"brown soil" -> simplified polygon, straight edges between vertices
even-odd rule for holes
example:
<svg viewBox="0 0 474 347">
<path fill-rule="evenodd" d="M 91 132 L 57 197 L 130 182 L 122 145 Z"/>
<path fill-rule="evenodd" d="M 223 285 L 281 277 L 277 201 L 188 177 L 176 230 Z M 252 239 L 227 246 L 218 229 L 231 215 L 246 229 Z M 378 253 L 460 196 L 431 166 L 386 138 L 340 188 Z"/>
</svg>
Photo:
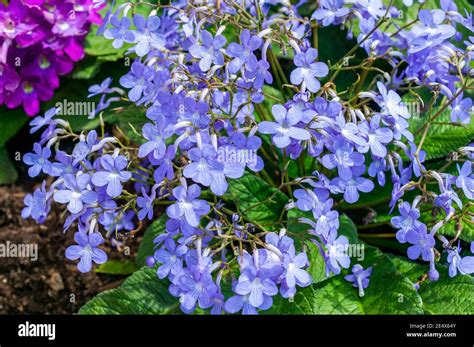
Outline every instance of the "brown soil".
<svg viewBox="0 0 474 347">
<path fill-rule="evenodd" d="M 74 229 L 65 234 L 62 230 L 62 222 L 58 211 L 52 211 L 46 223 L 39 225 L 34 220 L 23 220 L 20 214 L 23 207 L 23 199 L 26 193 L 30 192 L 30 188 L 12 187 L 2 186 L 0 190 L 0 244 L 12 243 L 17 244 L 38 244 L 38 258 L 35 262 L 28 258 L 0 258 L 0 314 L 65 314 L 76 313 L 83 304 L 100 292 L 117 286 L 123 281 L 124 276 L 99 274 L 92 271 L 86 274 L 82 274 L 77 271 L 75 262 L 65 259 L 64 254 L 66 247 L 74 243 L 73 237 Z M 139 239 L 126 241 L 131 250 L 130 256 L 125 256 L 116 249 L 107 244 L 109 259 L 115 258 L 120 259 L 134 259 Z"/>
</svg>

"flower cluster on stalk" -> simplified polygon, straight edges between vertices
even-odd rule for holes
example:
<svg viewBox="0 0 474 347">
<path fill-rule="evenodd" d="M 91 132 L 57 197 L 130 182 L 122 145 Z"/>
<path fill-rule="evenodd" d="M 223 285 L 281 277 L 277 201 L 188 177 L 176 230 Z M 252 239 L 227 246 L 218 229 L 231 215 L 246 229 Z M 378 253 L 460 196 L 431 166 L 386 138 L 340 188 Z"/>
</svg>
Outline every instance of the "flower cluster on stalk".
<svg viewBox="0 0 474 347">
<path fill-rule="evenodd" d="M 305 1 L 292 6 L 288 1 L 208 1 L 201 7 L 186 1 L 172 1 L 170 6 L 158 6 L 146 17 L 133 11 L 138 4 L 124 4 L 108 13 L 99 31 L 116 48 L 129 43 L 128 53 L 136 57 L 129 70 L 119 81 L 121 88 L 111 88 L 112 79 L 90 88 L 91 97 L 101 95 L 99 111 L 125 98 L 146 112 L 147 122 L 141 130 L 143 140 L 137 151 L 113 137 L 92 131 L 75 136 L 66 122 L 54 117 L 55 109 L 32 121 L 32 133 L 46 127 L 33 152 L 24 156 L 32 177 L 43 173 L 56 179 L 26 197 L 23 215 L 43 223 L 54 201 L 65 206 L 69 213 L 64 229 L 78 224 L 77 245 L 67 249 L 68 259 L 80 259 L 79 270 L 89 270 L 91 262 L 102 263 L 105 257 L 97 247 L 103 239 L 94 236 L 102 226 L 108 236 L 112 231 L 133 230 L 132 219 L 151 220 L 156 217 L 156 205 L 167 205 L 162 211 L 167 217 L 165 232 L 154 240 L 156 251 L 147 261 L 152 266 L 157 263 L 157 277 L 170 279 L 169 293 L 177 297 L 185 313 L 208 308 L 212 314 L 233 313 L 255 314 L 270 308 L 276 295 L 293 299 L 299 288 L 312 284 L 306 250 L 285 227 L 279 232 L 249 220 L 225 199 L 231 181 L 241 179 L 246 171 L 268 177 L 264 163 L 271 161 L 273 154 L 286 163 L 309 161 L 314 164 L 309 175 L 302 171 L 297 179 L 284 179 L 278 188 L 287 191 L 294 202 L 286 206 L 302 213 L 299 222 L 308 228 L 306 240 L 314 244 L 324 260 L 327 275 L 340 273 L 351 265 L 348 238 L 339 232 L 339 203 L 358 203 L 362 194 L 373 192 L 376 186 L 393 185 L 390 207 L 400 212 L 392 220 L 398 242 L 409 244 L 407 257 L 430 262 L 429 277 L 434 281 L 440 276 L 435 267 L 440 257 L 436 242 L 448 252 L 449 276 L 474 273 L 473 256 L 460 256 L 460 247 L 438 232 L 449 223 L 464 218 L 462 211 L 474 194 L 472 167 L 473 145 L 459 149 L 457 172 L 447 173 L 428 168 L 423 143 L 407 121 L 413 116 L 402 99 L 408 89 L 428 88 L 436 97 L 447 101 L 439 107 L 447 109 L 453 122 L 469 123 L 472 100 L 463 94 L 471 79 L 472 41 L 454 45 L 459 25 L 473 32 L 468 16 L 459 12 L 451 0 L 443 0 L 441 10 L 421 9 L 414 24 L 405 28 L 383 24 L 398 17 L 400 9 L 385 6 L 380 0 L 322 0 L 310 19 L 298 14 Z M 345 25 L 350 37 L 358 24 L 357 41 L 371 59 L 383 59 L 393 68 L 391 74 L 366 64 L 365 68 L 378 73 L 380 78 L 365 86 L 350 100 L 335 87 L 334 80 L 343 65 L 319 62 L 318 49 L 312 46 L 312 26 Z M 356 264 L 347 278 L 363 295 L 373 269 Z M 293 54 L 293 65 L 286 76 L 277 59 L 278 47 Z M 224 151 L 258 153 L 256 161 L 233 160 L 219 156 Z M 442 217 L 429 224 L 421 222 L 421 205 L 430 207 Z M 62 152 L 59 141 L 66 139 L 76 141 L 71 153 Z M 282 89 L 280 97 L 271 96 L 265 88 L 272 84 Z M 427 190 L 427 183 L 436 183 L 439 189 Z"/>
</svg>

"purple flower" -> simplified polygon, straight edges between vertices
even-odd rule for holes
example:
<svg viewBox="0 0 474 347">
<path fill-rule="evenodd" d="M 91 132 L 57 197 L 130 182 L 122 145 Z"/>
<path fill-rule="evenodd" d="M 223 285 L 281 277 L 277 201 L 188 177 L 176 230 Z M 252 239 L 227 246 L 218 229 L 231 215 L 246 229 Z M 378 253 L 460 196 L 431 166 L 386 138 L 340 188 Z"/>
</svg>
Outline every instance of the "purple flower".
<svg viewBox="0 0 474 347">
<path fill-rule="evenodd" d="M 301 121 L 302 115 L 298 113 L 288 112 L 284 106 L 280 105 L 274 105 L 272 108 L 272 112 L 276 122 L 263 121 L 258 125 L 260 133 L 267 134 L 273 134 L 273 140 L 278 148 L 285 148 L 291 143 L 291 139 L 300 140 L 309 140 L 311 136 L 307 130 L 294 126 Z"/>
<path fill-rule="evenodd" d="M 380 121 L 380 116 L 373 116 L 369 124 L 366 122 L 360 124 L 359 127 L 360 131 L 366 135 L 368 140 L 366 146 L 359 146 L 359 151 L 363 153 L 367 152 L 370 149 L 373 155 L 378 157 L 383 158 L 387 155 L 387 149 L 385 146 L 392 141 L 393 137 L 393 132 L 388 128 L 378 126 Z"/>
<path fill-rule="evenodd" d="M 296 69 L 292 71 L 290 78 L 292 83 L 295 85 L 299 85 L 303 83 L 306 88 L 313 93 L 317 92 L 320 88 L 320 83 L 317 78 L 321 78 L 326 76 L 329 72 L 328 67 L 326 64 L 320 62 L 316 62 L 317 57 L 318 53 L 317 49 L 310 48 L 305 52 L 297 53 L 294 59 L 294 62 L 297 67 Z"/>
<path fill-rule="evenodd" d="M 190 271 L 186 271 L 183 275 L 179 277 L 179 282 L 182 293 L 180 296 L 181 308 L 185 313 L 190 313 L 194 311 L 197 303 L 199 303 L 199 306 L 204 309 L 211 307 L 213 303 L 212 299 L 217 292 L 217 287 L 213 280 L 209 272 L 200 272 L 195 269 L 191 269 Z"/>
<path fill-rule="evenodd" d="M 402 102 L 401 98 L 395 91 L 391 90 L 387 91 L 387 90 L 384 84 L 380 82 L 377 82 L 377 86 L 381 95 L 381 100 L 378 102 L 382 109 L 382 112 L 386 112 L 390 115 L 396 118 L 400 116 L 405 118 L 409 118 L 410 116 L 408 109 Z"/>
<path fill-rule="evenodd" d="M 343 179 L 342 177 L 338 177 L 334 178 L 331 182 L 340 188 L 344 191 L 344 198 L 346 202 L 350 203 L 354 203 L 358 201 L 360 196 L 359 191 L 366 193 L 372 191 L 374 188 L 374 183 L 370 180 L 361 176 L 365 170 L 365 166 L 351 167 L 352 175 L 347 179 Z"/>
<path fill-rule="evenodd" d="M 28 153 L 24 155 L 23 162 L 31 167 L 27 170 L 30 177 L 36 177 L 42 172 L 49 175 L 52 171 L 52 165 L 49 159 L 51 156 L 51 151 L 48 147 L 42 148 L 39 143 L 35 143 L 33 148 L 35 153 Z"/>
<path fill-rule="evenodd" d="M 364 161 L 364 156 L 361 154 L 353 151 L 354 147 L 345 141 L 337 140 L 331 148 L 330 148 L 333 153 L 324 155 L 321 161 L 324 166 L 328 169 L 333 169 L 337 166 L 339 176 L 344 179 L 349 179 L 352 175 L 351 167 L 363 165 Z"/>
<path fill-rule="evenodd" d="M 270 297 L 278 293 L 278 288 L 272 280 L 262 273 L 257 271 L 255 267 L 251 266 L 245 268 L 240 276 L 237 284 L 235 287 L 235 293 L 243 296 L 248 295 L 249 304 L 256 308 L 261 307 L 268 299 Z"/>
<path fill-rule="evenodd" d="M 153 188 L 150 195 L 147 194 L 145 188 L 142 187 L 141 192 L 142 190 L 142 196 L 139 196 L 136 201 L 137 205 L 140 209 L 138 213 L 138 218 L 139 220 L 143 220 L 148 217 L 149 220 L 152 220 L 153 216 L 154 208 L 154 201 L 156 197 L 156 192 Z"/>
<path fill-rule="evenodd" d="M 67 207 L 68 211 L 74 214 L 78 213 L 83 210 L 84 204 L 89 205 L 97 202 L 98 198 L 97 193 L 91 190 L 90 183 L 90 176 L 87 174 L 82 174 L 76 177 L 71 174 L 64 175 L 64 183 L 65 189 L 61 189 L 54 193 L 54 201 L 64 204 L 68 203 Z"/>
<path fill-rule="evenodd" d="M 110 197 L 114 198 L 120 195 L 123 188 L 121 183 L 129 181 L 131 177 L 131 173 L 124 170 L 128 164 L 127 159 L 123 155 L 119 155 L 114 158 L 110 155 L 106 154 L 100 159 L 100 163 L 103 171 L 99 171 L 93 174 L 92 179 L 92 183 L 96 186 L 100 187 L 107 186 L 106 192 Z"/>
<path fill-rule="evenodd" d="M 472 106 L 473 106 L 472 102 L 472 98 L 469 97 L 462 99 L 462 95 L 455 99 L 452 105 L 451 116 L 451 122 L 460 122 L 464 124 L 469 124 L 471 120 L 470 112 L 471 114 L 473 109 Z"/>
<path fill-rule="evenodd" d="M 67 259 L 72 260 L 76 260 L 80 258 L 80 260 L 77 266 L 78 270 L 83 273 L 89 272 L 92 267 L 92 262 L 99 264 L 104 264 L 107 260 L 107 254 L 102 250 L 97 247 L 105 242 L 101 234 L 96 232 L 88 234 L 81 232 L 75 232 L 74 239 L 78 245 L 69 246 L 66 250 L 65 254 Z"/>
<path fill-rule="evenodd" d="M 185 219 L 188 224 L 193 227 L 197 227 L 199 224 L 201 216 L 209 213 L 210 207 L 206 201 L 197 199 L 196 198 L 200 196 L 201 190 L 199 186 L 194 184 L 187 188 L 182 186 L 175 187 L 172 192 L 177 201 L 176 203 L 167 207 L 166 212 L 170 218 L 179 219 L 184 216 Z"/>
<path fill-rule="evenodd" d="M 309 262 L 307 258 L 306 253 L 302 252 L 297 255 L 295 253 L 295 249 L 293 245 L 291 245 L 288 250 L 286 254 L 284 254 L 283 263 L 284 272 L 282 275 L 288 288 L 295 288 L 296 285 L 303 287 L 310 285 L 312 283 L 312 279 L 306 270 L 302 269 L 309 265 Z"/>
<path fill-rule="evenodd" d="M 157 273 L 158 277 L 162 279 L 166 277 L 171 273 L 173 275 L 178 275 L 181 271 L 183 267 L 182 257 L 188 250 L 187 246 L 181 245 L 177 246 L 174 240 L 170 238 L 167 238 L 164 243 L 164 247 L 161 248 L 154 253 L 154 259 L 159 262 L 163 264 L 158 268 Z"/>
<path fill-rule="evenodd" d="M 350 258 L 347 252 L 349 246 L 349 242 L 346 236 L 337 236 L 337 232 L 333 231 L 330 235 L 327 246 L 328 249 L 326 255 L 326 259 L 327 267 L 326 271 L 328 275 L 331 270 L 334 274 L 338 274 L 341 272 L 341 268 L 348 268 L 350 265 Z"/>
<path fill-rule="evenodd" d="M 269 85 L 271 85 L 273 81 L 273 77 L 269 71 L 270 65 L 267 61 L 262 59 L 255 64 L 253 70 L 249 71 L 247 71 L 246 76 L 255 80 L 253 82 L 255 88 L 260 88 L 266 83 Z"/>
<path fill-rule="evenodd" d="M 417 208 L 412 208 L 408 202 L 403 202 L 399 207 L 400 216 L 393 217 L 391 220 L 392 225 L 399 230 L 396 235 L 397 240 L 401 243 L 407 242 L 406 237 L 407 231 L 415 229 L 421 225 L 422 223 L 418 221 L 420 216 L 420 212 Z"/>
<path fill-rule="evenodd" d="M 139 149 L 138 156 L 141 158 L 148 156 L 151 156 L 155 159 L 160 159 L 164 156 L 166 151 L 166 147 L 165 140 L 171 136 L 172 136 L 174 131 L 172 126 L 160 126 L 148 123 L 143 126 L 142 134 L 144 138 L 148 141 L 141 145 Z M 160 117 L 161 121 L 157 121 L 157 124 L 165 124 L 163 117 Z"/>
<path fill-rule="evenodd" d="M 350 11 L 349 8 L 343 7 L 344 3 L 344 0 L 323 0 L 319 2 L 319 8 L 313 13 L 312 18 L 313 18 L 320 22 L 322 21 L 323 26 L 328 26 L 332 24 L 340 24 L 344 17 L 348 15 Z"/>
<path fill-rule="evenodd" d="M 151 85 L 151 81 L 154 76 L 154 72 L 152 68 L 143 64 L 139 61 L 135 61 L 132 65 L 129 73 L 125 75 L 120 78 L 120 84 L 126 88 L 130 88 L 128 95 L 131 101 L 136 102 L 140 99 L 147 88 Z"/>
<path fill-rule="evenodd" d="M 26 218 L 31 217 L 40 224 L 45 222 L 51 208 L 50 205 L 50 194 L 46 190 L 46 183 L 44 180 L 41 188 L 35 190 L 33 195 L 29 194 L 25 196 L 24 200 L 25 206 L 21 213 L 22 218 Z"/>
<path fill-rule="evenodd" d="M 128 42 L 132 42 L 137 43 L 134 49 L 137 55 L 140 57 L 147 55 L 152 49 L 160 50 L 164 48 L 166 44 L 166 40 L 164 36 L 158 32 L 161 24 L 161 19 L 157 16 L 151 16 L 146 19 L 140 14 L 135 14 L 133 18 L 133 22 L 137 30 L 138 31 L 130 31 L 126 33 L 125 38 Z"/>
<path fill-rule="evenodd" d="M 430 261 L 431 257 L 432 250 L 435 245 L 435 239 L 431 233 L 427 233 L 427 229 L 425 224 L 420 224 L 417 228 L 409 230 L 406 235 L 406 241 L 413 245 L 408 248 L 407 253 L 409 258 L 413 260 L 418 259 L 421 254 L 423 261 Z"/>
<path fill-rule="evenodd" d="M 226 52 L 230 57 L 234 58 L 229 64 L 229 72 L 235 74 L 245 65 L 247 69 L 252 71 L 257 62 L 257 58 L 255 56 L 253 52 L 261 47 L 263 40 L 258 36 L 252 35 L 248 29 L 244 29 L 240 36 L 241 45 L 233 42 L 228 45 Z"/>
<path fill-rule="evenodd" d="M 213 63 L 217 65 L 224 65 L 224 57 L 220 50 L 226 43 L 225 37 L 221 35 L 216 35 L 213 39 L 212 35 L 208 31 L 204 30 L 201 33 L 201 38 L 202 44 L 196 43 L 189 48 L 189 51 L 194 58 L 200 58 L 199 65 L 202 72 L 208 71 Z"/>
<path fill-rule="evenodd" d="M 88 89 L 89 95 L 88 93 L 88 98 L 90 98 L 97 95 L 107 93 L 111 91 L 111 89 L 109 88 L 112 81 L 112 78 L 108 77 L 100 84 L 93 85 Z"/>
<path fill-rule="evenodd" d="M 472 161 L 466 161 L 461 168 L 458 167 L 459 175 L 456 180 L 456 186 L 462 189 L 466 197 L 471 200 L 474 199 L 474 179 L 472 175 Z"/>
<path fill-rule="evenodd" d="M 449 268 L 449 277 L 455 277 L 458 271 L 464 275 L 469 275 L 474 273 L 474 256 L 467 256 L 463 258 L 460 255 L 461 249 L 459 243 L 457 248 L 448 249 L 448 255 L 447 260 L 450 265 Z"/>
<path fill-rule="evenodd" d="M 364 268 L 359 264 L 357 264 L 353 266 L 352 270 L 352 274 L 348 275 L 344 277 L 347 281 L 352 282 L 353 286 L 358 288 L 359 292 L 359 296 L 361 297 L 365 296 L 364 289 L 368 287 L 369 283 L 369 277 L 371 276 L 373 268 L 371 267 L 368 268 L 364 270 Z"/>
<path fill-rule="evenodd" d="M 112 28 L 107 28 L 104 32 L 104 37 L 108 39 L 113 39 L 112 46 L 116 49 L 121 48 L 126 40 L 126 35 L 129 31 L 129 26 L 130 28 L 131 23 L 130 19 L 124 16 L 120 20 L 116 15 L 110 16 L 110 23 L 112 26 Z"/>
<path fill-rule="evenodd" d="M 50 125 L 52 122 L 53 117 L 58 113 L 59 109 L 57 108 L 51 108 L 45 113 L 44 117 L 38 116 L 35 117 L 30 123 L 31 128 L 30 130 L 30 134 L 34 133 L 44 126 Z"/>
</svg>

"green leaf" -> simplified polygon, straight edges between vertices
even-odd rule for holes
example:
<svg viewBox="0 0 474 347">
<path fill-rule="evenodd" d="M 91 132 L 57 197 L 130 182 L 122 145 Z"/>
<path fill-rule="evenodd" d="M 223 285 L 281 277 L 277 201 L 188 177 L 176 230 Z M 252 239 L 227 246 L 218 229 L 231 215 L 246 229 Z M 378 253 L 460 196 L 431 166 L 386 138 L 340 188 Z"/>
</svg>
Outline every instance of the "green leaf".
<svg viewBox="0 0 474 347">
<path fill-rule="evenodd" d="M 4 147 L 0 147 L 0 185 L 9 184 L 11 184 L 15 182 L 18 177 L 18 176 L 17 172 L 10 159 L 7 151 Z"/>
<path fill-rule="evenodd" d="M 95 57 L 89 56 L 77 63 L 71 75 L 72 79 L 91 79 L 96 76 L 99 72 L 102 64 L 102 61 L 101 61 Z"/>
<path fill-rule="evenodd" d="M 344 279 L 342 274 L 305 288 L 299 288 L 294 298 L 294 303 L 282 298 L 275 298 L 274 306 L 265 313 L 282 314 L 422 314 L 422 300 L 415 290 L 411 281 L 396 271 L 395 267 L 391 260 L 379 250 L 370 246 L 365 246 L 365 259 L 359 263 L 366 268 L 372 266 L 373 270 L 370 280 L 369 287 L 365 289 L 365 296 L 359 297 L 357 289 Z"/>
<path fill-rule="evenodd" d="M 433 124 L 431 124 L 422 148 L 426 153 L 426 160 L 439 159 L 444 157 L 451 152 L 455 151 L 471 142 L 474 137 L 474 123 L 472 122 L 466 125 L 455 125 L 451 124 L 450 108 L 449 107 L 440 114 L 435 120 Z M 417 118 L 413 118 L 410 122 L 410 131 L 415 132 L 424 126 L 429 116 L 427 113 Z M 420 131 L 415 140 L 417 144 L 421 139 L 423 131 Z M 437 112 L 435 107 L 433 115 Z"/>
<path fill-rule="evenodd" d="M 154 254 L 155 249 L 153 241 L 157 236 L 165 232 L 166 215 L 164 213 L 150 225 L 147 229 L 144 234 L 137 253 L 136 259 L 136 263 L 138 267 L 143 267 L 146 263 L 146 258 Z"/>
<path fill-rule="evenodd" d="M 22 108 L 12 109 L 14 110 L 8 110 L 4 107 L 0 109 L 0 147 L 3 147 L 23 126 L 29 119 L 29 118 L 24 112 Z"/>
<path fill-rule="evenodd" d="M 251 174 L 246 173 L 242 178 L 234 180 L 230 180 L 228 193 L 224 197 L 225 200 L 235 203 L 241 213 L 250 221 L 259 224 L 277 221 L 282 213 L 285 205 L 288 201 L 288 197 L 278 189 L 269 185 L 263 180 Z"/>
<path fill-rule="evenodd" d="M 306 245 L 307 249 L 307 254 L 310 265 L 307 272 L 311 275 L 313 283 L 318 283 L 327 279 L 326 272 L 326 265 L 325 260 L 320 251 L 318 247 L 313 243 L 307 240 Z"/>
<path fill-rule="evenodd" d="M 96 273 L 100 273 L 114 275 L 129 275 L 136 271 L 136 267 L 134 262 L 129 260 L 122 261 L 113 259 L 114 260 L 109 260 L 105 263 L 98 266 L 95 271 Z"/>
<path fill-rule="evenodd" d="M 159 280 L 156 275 L 156 270 L 148 267 L 143 267 L 125 280 L 123 284 L 118 288 L 106 291 L 97 295 L 97 296 L 88 302 L 79 310 L 79 314 L 108 314 L 112 315 L 121 314 L 161 314 L 178 313 L 179 301 L 168 292 L 168 282 L 163 280 Z"/>
<path fill-rule="evenodd" d="M 421 283 L 418 292 L 423 301 L 423 308 L 426 313 L 433 314 L 474 314 L 474 280 L 470 275 L 458 275 L 452 279 L 448 275 L 448 270 L 446 266 L 442 265 L 436 265 L 440 275 L 439 281 L 433 282 L 426 280 Z M 414 283 L 423 275 L 427 273 L 428 269 L 428 264 L 422 265 L 404 258 L 391 255 L 391 259 L 398 269 Z"/>
</svg>

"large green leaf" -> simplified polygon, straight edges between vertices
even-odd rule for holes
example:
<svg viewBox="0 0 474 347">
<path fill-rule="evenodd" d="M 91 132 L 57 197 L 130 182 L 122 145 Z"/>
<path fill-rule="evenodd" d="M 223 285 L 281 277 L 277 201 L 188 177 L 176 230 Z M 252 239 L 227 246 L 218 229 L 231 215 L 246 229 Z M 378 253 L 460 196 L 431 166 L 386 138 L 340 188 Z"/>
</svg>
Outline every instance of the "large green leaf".
<svg viewBox="0 0 474 347">
<path fill-rule="evenodd" d="M 147 267 L 143 267 L 132 275 L 118 288 L 106 291 L 98 295 L 87 303 L 80 309 L 79 314 L 163 314 L 178 313 L 179 301 L 168 292 L 168 282 L 163 280 L 159 280 L 156 275 L 156 270 Z"/>
<path fill-rule="evenodd" d="M 472 122 L 466 125 L 453 125 L 451 124 L 450 108 L 446 108 L 435 120 L 430 126 L 423 144 L 422 148 L 426 153 L 426 160 L 443 158 L 444 157 L 451 152 L 456 151 L 460 148 L 468 144 L 474 137 L 474 123 Z M 419 117 L 410 120 L 410 131 L 415 132 L 422 129 L 428 118 L 429 114 L 424 114 Z M 415 142 L 418 143 L 421 139 L 423 131 L 419 131 Z M 433 112 L 436 113 L 436 108 Z"/>
<path fill-rule="evenodd" d="M 164 213 L 150 225 L 146 230 L 144 234 L 137 253 L 136 259 L 136 263 L 140 268 L 146 264 L 146 258 L 154 254 L 155 249 L 153 241 L 159 235 L 165 232 L 166 215 Z"/>
<path fill-rule="evenodd" d="M 440 273 L 440 277 L 438 281 L 434 282 L 427 280 L 421 283 L 418 292 L 423 301 L 423 308 L 425 313 L 436 314 L 474 314 L 474 279 L 468 275 L 458 275 L 453 278 L 449 278 L 447 267 L 442 265 L 437 265 L 437 268 Z M 398 270 L 410 279 L 414 284 L 423 275 L 428 271 L 428 264 L 422 265 L 404 258 L 395 256 L 391 256 L 392 261 L 394 262 Z"/>
<path fill-rule="evenodd" d="M 275 298 L 274 306 L 266 313 L 281 314 L 422 314 L 422 300 L 415 290 L 411 281 L 398 272 L 389 258 L 376 248 L 369 246 L 365 246 L 365 259 L 359 263 L 365 267 L 372 266 L 373 270 L 369 286 L 365 291 L 365 296 L 360 297 L 356 288 L 343 278 L 343 275 L 334 276 L 324 281 L 305 288 L 299 288 L 293 302 L 280 298 Z"/>
<path fill-rule="evenodd" d="M 29 119 L 24 112 L 22 108 L 18 108 L 13 110 L 7 110 L 4 106 L 0 110 L 0 147 L 3 147 L 6 143 L 9 140 L 18 132 Z"/>
<path fill-rule="evenodd" d="M 136 271 L 136 267 L 134 262 L 130 260 L 120 260 L 112 259 L 100 265 L 96 268 L 95 272 L 100 273 L 114 275 L 129 275 Z"/>
<path fill-rule="evenodd" d="M 288 200 L 287 196 L 279 190 L 269 185 L 263 180 L 251 174 L 246 174 L 239 179 L 230 181 L 228 193 L 223 197 L 228 201 L 234 203 L 247 219 L 252 222 L 259 224 L 273 222 L 277 222 Z"/>
</svg>

